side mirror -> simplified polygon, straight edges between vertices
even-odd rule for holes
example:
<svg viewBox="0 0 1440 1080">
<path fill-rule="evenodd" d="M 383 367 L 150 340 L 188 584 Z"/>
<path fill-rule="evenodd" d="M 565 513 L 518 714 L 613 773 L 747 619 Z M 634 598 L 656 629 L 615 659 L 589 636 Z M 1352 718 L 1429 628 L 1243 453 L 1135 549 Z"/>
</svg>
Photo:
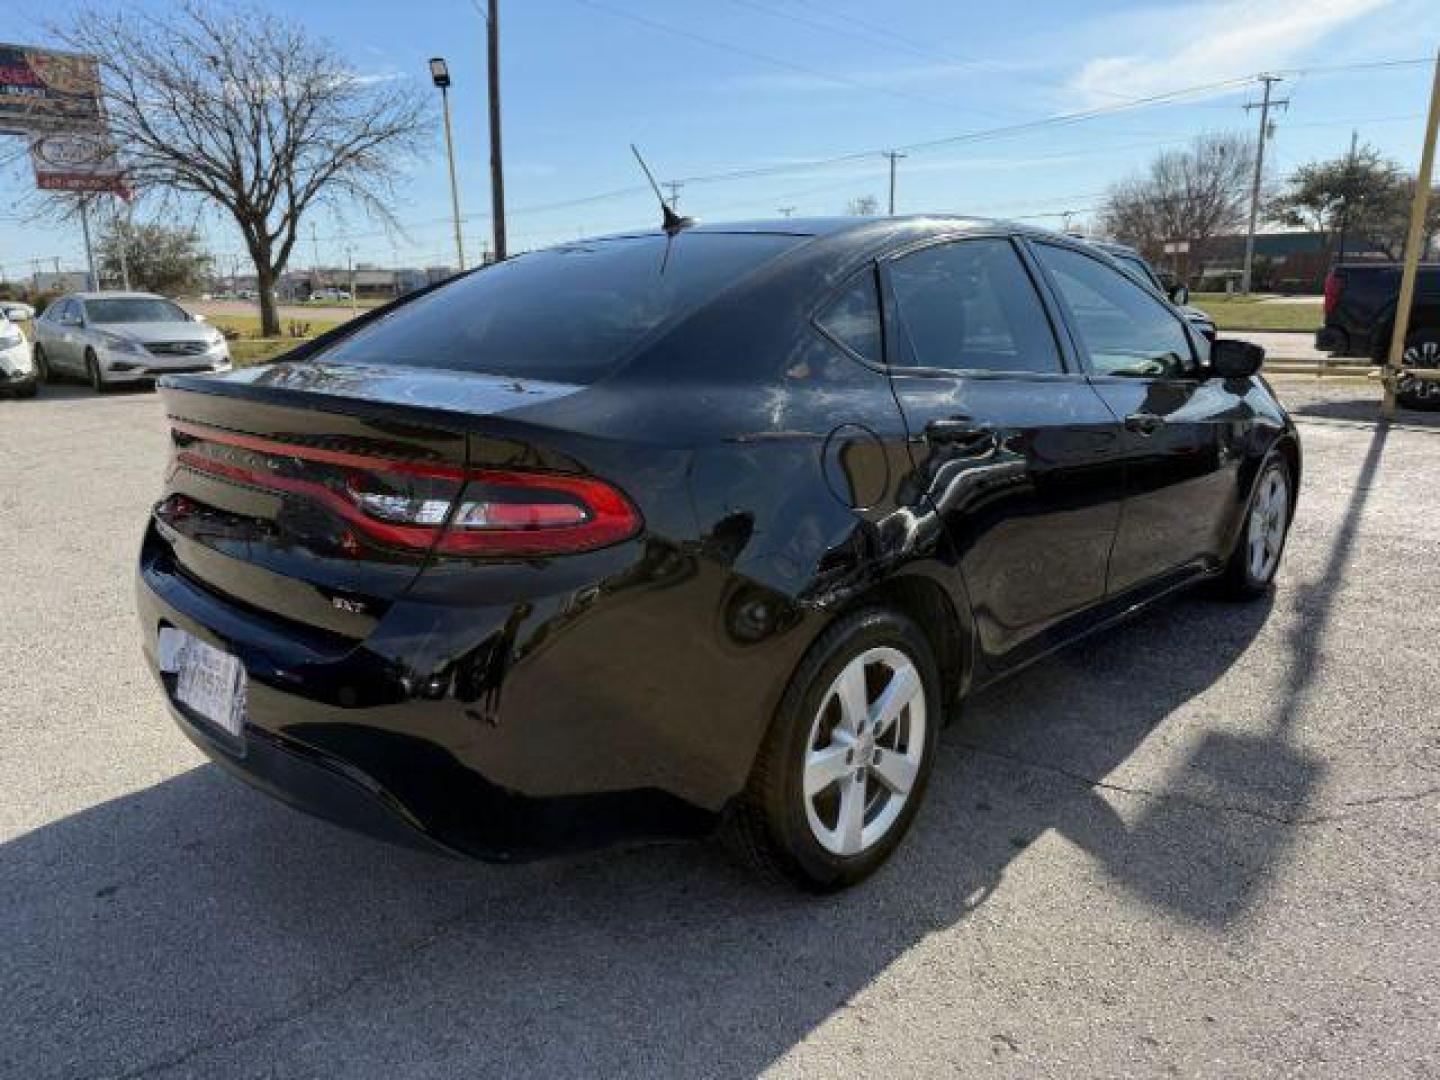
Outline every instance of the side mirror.
<svg viewBox="0 0 1440 1080">
<path fill-rule="evenodd" d="M 1170 300 L 1177 306 L 1183 306 L 1189 303 L 1190 294 L 1187 286 L 1178 282 L 1168 288 L 1167 292 Z"/>
<path fill-rule="evenodd" d="M 1265 357 L 1265 349 L 1250 342 L 1233 339 L 1218 339 L 1211 344 L 1210 362 L 1213 373 L 1225 379 L 1241 379 L 1248 378 L 1259 372 Z"/>
</svg>

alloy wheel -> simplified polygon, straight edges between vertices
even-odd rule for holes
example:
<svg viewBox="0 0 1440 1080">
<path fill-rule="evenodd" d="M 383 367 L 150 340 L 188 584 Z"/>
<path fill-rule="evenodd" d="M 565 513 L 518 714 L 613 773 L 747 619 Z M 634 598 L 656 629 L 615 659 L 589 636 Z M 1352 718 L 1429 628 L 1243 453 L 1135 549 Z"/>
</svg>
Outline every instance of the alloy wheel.
<svg viewBox="0 0 1440 1080">
<path fill-rule="evenodd" d="M 1267 582 L 1277 567 L 1284 541 L 1289 510 L 1288 482 L 1283 468 L 1272 468 L 1264 474 L 1251 511 L 1248 530 L 1248 565 L 1251 576 L 1257 582 Z"/>
<path fill-rule="evenodd" d="M 803 788 L 807 821 L 816 840 L 831 854 L 855 856 L 881 841 L 897 821 L 912 791 L 925 752 L 926 714 L 924 686 L 917 666 L 903 651 L 889 647 L 871 648 L 850 660 L 828 688 L 811 726 L 803 768 Z"/>
<path fill-rule="evenodd" d="M 1407 368 L 1430 369 L 1440 368 L 1440 341 L 1425 339 L 1411 342 L 1402 353 L 1402 366 Z M 1398 380 L 1397 391 L 1406 398 L 1420 402 L 1427 402 L 1431 399 L 1440 400 L 1440 382 L 1405 375 Z"/>
</svg>

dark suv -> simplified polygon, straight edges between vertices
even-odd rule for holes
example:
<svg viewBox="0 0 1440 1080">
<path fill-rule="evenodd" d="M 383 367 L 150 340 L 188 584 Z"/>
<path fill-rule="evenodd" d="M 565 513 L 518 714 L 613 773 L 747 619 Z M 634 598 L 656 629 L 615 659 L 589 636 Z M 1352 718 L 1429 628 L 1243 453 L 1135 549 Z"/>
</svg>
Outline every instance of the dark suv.
<svg viewBox="0 0 1440 1080">
<path fill-rule="evenodd" d="M 1393 338 L 1402 269 L 1396 264 L 1374 263 L 1339 264 L 1328 274 L 1324 288 L 1325 324 L 1316 334 L 1316 348 L 1335 356 L 1361 358 L 1384 364 Z M 1415 368 L 1440 368 L 1440 264 L 1422 264 L 1417 277 L 1416 290 L 1403 356 L 1404 366 Z M 1404 377 L 1397 388 L 1398 401 L 1409 408 L 1440 411 L 1440 382 Z"/>
</svg>

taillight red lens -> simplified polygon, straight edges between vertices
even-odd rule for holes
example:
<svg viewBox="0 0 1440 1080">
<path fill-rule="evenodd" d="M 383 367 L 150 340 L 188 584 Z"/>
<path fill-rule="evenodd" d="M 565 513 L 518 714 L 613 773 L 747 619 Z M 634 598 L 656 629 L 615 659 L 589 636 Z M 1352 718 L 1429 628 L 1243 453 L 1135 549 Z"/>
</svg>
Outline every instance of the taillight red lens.
<svg viewBox="0 0 1440 1080">
<path fill-rule="evenodd" d="M 638 534 L 642 523 L 638 512 L 618 489 L 598 478 L 555 473 L 502 470 L 477 470 L 352 453 L 231 432 L 186 422 L 175 422 L 178 465 L 236 482 L 304 497 L 327 508 L 372 543 L 386 547 L 472 556 L 561 554 L 595 550 Z M 210 443 L 222 453 L 207 453 Z"/>
<path fill-rule="evenodd" d="M 600 479 L 559 474 L 485 471 L 471 473 L 450 523 L 439 543 L 438 550 L 458 554 L 574 552 L 606 546 L 634 535 L 641 525 L 638 513 L 618 490 Z"/>
<path fill-rule="evenodd" d="M 1343 278 L 1332 270 L 1327 276 L 1324 282 L 1323 301 L 1323 311 L 1327 317 L 1333 313 L 1343 293 Z"/>
</svg>

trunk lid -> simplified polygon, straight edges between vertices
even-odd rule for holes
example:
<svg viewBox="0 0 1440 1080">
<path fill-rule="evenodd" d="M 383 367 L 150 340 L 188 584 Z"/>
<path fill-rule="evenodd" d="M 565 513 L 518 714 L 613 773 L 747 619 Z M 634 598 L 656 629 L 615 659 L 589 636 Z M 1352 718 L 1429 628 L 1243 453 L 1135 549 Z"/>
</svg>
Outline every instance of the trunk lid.
<svg viewBox="0 0 1440 1080">
<path fill-rule="evenodd" d="M 156 531 L 182 575 L 228 600 L 358 641 L 413 583 L 465 492 L 477 484 L 471 467 L 476 428 L 494 433 L 482 441 L 488 466 L 503 458 L 529 467 L 562 468 L 566 464 L 529 439 L 506 435 L 513 413 L 574 393 L 579 387 L 457 373 L 318 364 L 304 361 L 250 369 L 222 378 L 175 377 L 161 382 L 173 447 L 164 496 L 155 509 Z M 508 507 L 492 494 L 478 505 Z"/>
</svg>

